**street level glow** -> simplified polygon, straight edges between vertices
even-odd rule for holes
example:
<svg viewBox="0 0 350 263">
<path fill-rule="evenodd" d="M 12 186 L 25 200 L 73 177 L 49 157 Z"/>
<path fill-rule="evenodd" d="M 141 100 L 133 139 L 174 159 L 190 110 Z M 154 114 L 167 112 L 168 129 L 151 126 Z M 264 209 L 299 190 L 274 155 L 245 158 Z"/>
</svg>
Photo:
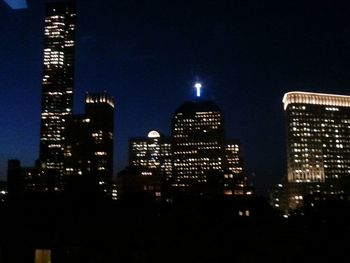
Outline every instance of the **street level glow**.
<svg viewBox="0 0 350 263">
<path fill-rule="evenodd" d="M 196 88 L 196 96 L 199 97 L 201 96 L 201 90 L 202 86 L 201 83 L 195 83 L 194 87 Z"/>
</svg>

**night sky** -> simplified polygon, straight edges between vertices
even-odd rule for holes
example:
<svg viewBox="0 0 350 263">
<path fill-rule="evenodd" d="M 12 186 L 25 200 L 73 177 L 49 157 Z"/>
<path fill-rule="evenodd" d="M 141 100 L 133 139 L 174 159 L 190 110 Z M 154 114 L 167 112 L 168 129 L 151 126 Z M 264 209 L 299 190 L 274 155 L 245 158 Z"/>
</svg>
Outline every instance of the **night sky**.
<svg viewBox="0 0 350 263">
<path fill-rule="evenodd" d="M 350 95 L 350 5 L 335 1 L 264 1 L 258 0 L 226 1 L 214 0 L 189 1 L 77 0 L 76 68 L 74 113 L 83 113 L 83 99 L 86 91 L 107 91 L 115 97 L 116 104 L 115 119 L 115 174 L 126 166 L 128 157 L 128 137 L 145 136 L 149 130 L 156 129 L 170 136 L 170 122 L 175 109 L 185 101 L 194 98 L 193 83 L 198 80 L 203 83 L 205 97 L 216 102 L 224 113 L 226 138 L 240 140 L 246 171 L 250 174 L 255 173 L 253 179 L 259 192 L 263 193 L 285 173 L 286 161 L 285 136 L 282 99 L 284 93 L 290 91 L 308 91 Z M 19 158 L 25 166 L 32 166 L 38 156 L 39 144 L 40 102 L 43 50 L 44 0 L 27 0 L 28 8 L 12 10 L 4 1 L 0 1 L 0 164 L 1 178 L 6 179 L 6 159 Z"/>
</svg>

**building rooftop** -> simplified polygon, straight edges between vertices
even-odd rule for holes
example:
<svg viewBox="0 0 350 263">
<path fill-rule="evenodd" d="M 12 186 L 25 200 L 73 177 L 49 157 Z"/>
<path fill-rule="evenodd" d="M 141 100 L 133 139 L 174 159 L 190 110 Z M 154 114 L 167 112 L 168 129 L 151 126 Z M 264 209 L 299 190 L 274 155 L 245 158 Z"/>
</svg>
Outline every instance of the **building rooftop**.
<svg viewBox="0 0 350 263">
<path fill-rule="evenodd" d="M 282 101 L 284 104 L 284 110 L 286 110 L 289 104 L 297 103 L 304 104 L 322 105 L 329 106 L 350 107 L 350 96 L 342 95 L 331 94 L 317 93 L 294 91 L 293 92 L 289 92 L 285 94 Z"/>
</svg>

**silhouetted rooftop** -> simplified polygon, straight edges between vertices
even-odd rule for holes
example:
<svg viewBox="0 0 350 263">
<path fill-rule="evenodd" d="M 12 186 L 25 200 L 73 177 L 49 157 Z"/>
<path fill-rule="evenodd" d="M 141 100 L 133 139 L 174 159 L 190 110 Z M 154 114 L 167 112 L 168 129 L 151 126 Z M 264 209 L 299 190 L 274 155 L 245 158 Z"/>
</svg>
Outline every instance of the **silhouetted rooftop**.
<svg viewBox="0 0 350 263">
<path fill-rule="evenodd" d="M 184 113 L 203 112 L 212 111 L 221 112 L 220 108 L 213 102 L 208 100 L 196 100 L 194 101 L 187 101 L 182 104 L 175 112 L 175 114 L 180 112 Z"/>
</svg>

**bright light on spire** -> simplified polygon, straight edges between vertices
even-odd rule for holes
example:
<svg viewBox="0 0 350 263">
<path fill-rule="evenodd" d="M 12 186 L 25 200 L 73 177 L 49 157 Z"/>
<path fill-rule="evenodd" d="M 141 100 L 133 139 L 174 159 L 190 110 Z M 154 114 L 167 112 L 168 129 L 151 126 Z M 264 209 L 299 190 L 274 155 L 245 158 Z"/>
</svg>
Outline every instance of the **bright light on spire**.
<svg viewBox="0 0 350 263">
<path fill-rule="evenodd" d="M 202 84 L 198 82 L 197 83 L 196 82 L 194 86 L 196 89 L 196 96 L 199 97 L 201 96 L 201 92 Z"/>
</svg>

